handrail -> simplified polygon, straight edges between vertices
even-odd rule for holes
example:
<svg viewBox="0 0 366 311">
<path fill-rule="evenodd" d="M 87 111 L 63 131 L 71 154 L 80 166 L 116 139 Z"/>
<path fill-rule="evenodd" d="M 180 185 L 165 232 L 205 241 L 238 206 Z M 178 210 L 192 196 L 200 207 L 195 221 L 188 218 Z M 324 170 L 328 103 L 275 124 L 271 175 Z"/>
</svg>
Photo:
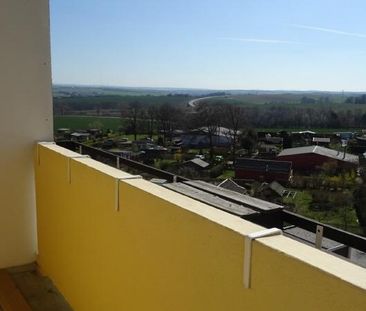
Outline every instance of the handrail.
<svg viewBox="0 0 366 311">
<path fill-rule="evenodd" d="M 321 226 L 324 228 L 323 233 L 323 237 L 330 239 L 343 244 L 347 246 L 355 248 L 366 253 L 366 238 L 316 221 L 289 211 L 283 209 L 274 214 L 266 215 L 262 213 L 259 218 L 250 220 L 265 227 L 271 227 L 275 226 L 283 229 L 283 224 L 288 223 L 292 225 L 314 233 L 316 233 L 317 226 Z M 93 158 L 102 162 L 116 166 L 122 164 L 155 176 L 165 179 L 170 182 L 176 182 L 189 181 L 189 179 L 174 174 L 136 161 L 124 158 L 100 149 L 88 146 L 84 144 L 72 141 L 60 141 L 56 143 L 65 148 L 87 154 Z M 238 204 L 238 200 L 228 200 L 230 201 L 234 201 Z"/>
<path fill-rule="evenodd" d="M 56 143 L 65 148 L 77 151 L 78 153 L 81 149 L 83 154 L 88 154 L 94 159 L 99 160 L 102 162 L 107 162 L 108 164 L 112 164 L 117 167 L 121 164 L 123 164 L 132 168 L 139 170 L 157 177 L 165 179 L 170 182 L 175 182 L 188 181 L 189 179 L 148 165 L 144 164 L 140 162 L 125 158 L 103 150 L 80 143 L 72 141 L 60 141 Z M 106 161 L 103 161 L 103 157 Z"/>
<path fill-rule="evenodd" d="M 282 212 L 283 217 L 283 221 L 291 224 L 311 232 L 315 233 L 317 226 L 323 227 L 323 237 L 336 241 L 345 245 L 351 247 L 355 248 L 364 252 L 366 252 L 366 237 L 364 237 L 345 231 L 344 230 L 327 225 L 297 214 L 284 209 Z"/>
</svg>

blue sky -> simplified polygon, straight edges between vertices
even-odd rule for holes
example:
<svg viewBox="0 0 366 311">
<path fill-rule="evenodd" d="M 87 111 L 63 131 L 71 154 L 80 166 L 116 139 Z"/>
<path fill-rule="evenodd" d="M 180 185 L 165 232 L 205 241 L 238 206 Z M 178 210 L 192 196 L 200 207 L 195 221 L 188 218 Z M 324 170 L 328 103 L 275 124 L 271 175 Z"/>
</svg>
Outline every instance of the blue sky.
<svg viewBox="0 0 366 311">
<path fill-rule="evenodd" d="M 123 86 L 231 89 L 248 89 L 366 91 L 366 1 L 358 0 L 175 0 L 51 0 L 51 29 L 53 76 L 54 83 Z"/>
</svg>

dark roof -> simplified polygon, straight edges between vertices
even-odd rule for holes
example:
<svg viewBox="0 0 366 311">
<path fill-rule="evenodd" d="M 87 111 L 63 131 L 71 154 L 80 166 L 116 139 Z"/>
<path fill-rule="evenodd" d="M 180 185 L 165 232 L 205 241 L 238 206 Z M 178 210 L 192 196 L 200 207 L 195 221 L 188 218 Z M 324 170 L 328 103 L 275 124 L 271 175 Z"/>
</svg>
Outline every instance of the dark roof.
<svg viewBox="0 0 366 311">
<path fill-rule="evenodd" d="M 284 138 L 280 137 L 267 136 L 259 139 L 260 141 L 264 141 L 268 143 L 275 144 L 281 144 L 283 143 L 283 139 Z"/>
<path fill-rule="evenodd" d="M 263 213 L 267 212 L 271 212 L 280 210 L 284 207 L 277 204 L 252 197 L 248 195 L 238 193 L 233 191 L 218 187 L 212 184 L 199 180 L 191 180 L 183 182 L 185 184 L 203 191 L 207 193 L 210 193 L 225 199 L 234 202 L 234 201 L 239 203 L 242 205 L 261 212 Z"/>
<path fill-rule="evenodd" d="M 290 173 L 291 169 L 292 163 L 288 161 L 277 161 L 273 160 L 255 159 L 244 158 L 242 159 L 237 159 L 235 163 L 235 168 L 238 169 L 242 169 L 254 171 L 278 173 Z"/>
<path fill-rule="evenodd" d="M 242 217 L 258 214 L 258 212 L 254 210 L 247 206 L 237 203 L 237 204 L 226 200 L 215 195 L 196 188 L 191 186 L 184 183 L 179 182 L 175 183 L 163 184 L 164 187 L 200 201 L 235 215 Z"/>
</svg>

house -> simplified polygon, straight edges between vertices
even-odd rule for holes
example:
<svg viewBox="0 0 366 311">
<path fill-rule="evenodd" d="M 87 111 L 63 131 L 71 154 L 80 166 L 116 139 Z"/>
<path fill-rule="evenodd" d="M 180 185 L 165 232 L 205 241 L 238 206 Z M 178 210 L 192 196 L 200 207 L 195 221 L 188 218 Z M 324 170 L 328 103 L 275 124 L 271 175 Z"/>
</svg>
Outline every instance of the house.
<svg viewBox="0 0 366 311">
<path fill-rule="evenodd" d="M 70 129 L 68 128 L 58 128 L 57 130 L 57 134 L 63 134 L 71 132 L 70 131 Z"/>
<path fill-rule="evenodd" d="M 88 129 L 87 132 L 90 133 L 91 136 L 95 138 L 103 136 L 102 135 L 103 131 L 101 129 L 95 128 L 90 128 L 92 129 Z"/>
<path fill-rule="evenodd" d="M 183 163 L 183 166 L 190 167 L 191 167 L 197 170 L 202 170 L 207 169 L 210 165 L 209 163 L 199 158 L 194 158 L 194 159 L 187 161 Z"/>
<path fill-rule="evenodd" d="M 312 136 L 316 135 L 316 132 L 308 130 L 306 130 L 304 131 L 292 132 L 293 135 L 310 136 Z"/>
<path fill-rule="evenodd" d="M 90 133 L 82 132 L 75 132 L 70 135 L 72 141 L 83 142 L 88 141 L 90 137 Z"/>
<path fill-rule="evenodd" d="M 55 134 L 55 136 L 58 140 L 69 139 L 70 139 L 70 133 L 71 133 L 69 128 L 58 128 Z"/>
<path fill-rule="evenodd" d="M 207 127 L 202 127 L 197 129 L 196 129 L 182 135 L 181 138 L 181 142 L 183 147 L 196 148 L 206 148 L 210 146 L 209 131 Z M 230 129 L 222 127 L 218 127 L 212 135 L 212 142 L 213 146 L 218 147 L 229 147 L 232 143 L 232 132 Z"/>
<path fill-rule="evenodd" d="M 274 159 L 277 155 L 279 152 L 279 147 L 273 144 L 260 143 L 258 146 L 258 154 L 261 159 Z"/>
<path fill-rule="evenodd" d="M 120 148 L 131 148 L 132 146 L 132 141 L 128 140 L 128 138 L 122 138 L 117 141 L 116 142 L 117 146 Z"/>
<path fill-rule="evenodd" d="M 277 156 L 277 159 L 283 161 L 288 161 L 292 162 L 292 166 L 294 170 L 300 170 L 309 171 L 320 168 L 324 163 L 331 162 L 335 162 L 340 167 L 357 167 L 359 160 L 358 156 L 344 152 L 339 151 L 327 148 L 320 146 L 316 146 L 312 145 L 314 146 L 309 146 L 293 148 L 285 149 Z"/>
<path fill-rule="evenodd" d="M 281 137 L 276 136 L 272 136 L 272 134 L 267 133 L 264 137 L 261 137 L 260 136 L 259 141 L 264 143 L 267 144 L 278 145 L 282 145 L 283 143 L 283 138 Z"/>
<path fill-rule="evenodd" d="M 342 140 L 348 140 L 353 138 L 355 134 L 356 133 L 350 132 L 338 132 L 334 134 Z"/>
<path fill-rule="evenodd" d="M 144 139 L 146 140 L 136 141 L 132 143 L 132 151 L 139 153 L 139 157 L 146 163 L 150 163 L 152 161 L 156 158 L 160 158 L 161 157 L 166 153 L 167 153 L 168 149 L 162 146 L 158 145 L 157 145 L 149 140 Z"/>
<path fill-rule="evenodd" d="M 330 142 L 331 141 L 329 137 L 313 137 L 311 141 L 317 145 L 324 146 L 329 146 Z"/>
<path fill-rule="evenodd" d="M 290 180 L 292 173 L 292 166 L 291 162 L 285 161 L 268 160 L 260 159 L 255 159 L 244 158 L 240 159 L 237 159 L 235 163 L 235 179 L 253 179 L 259 181 L 263 181 L 270 182 L 276 180 L 286 182 Z"/>
</svg>

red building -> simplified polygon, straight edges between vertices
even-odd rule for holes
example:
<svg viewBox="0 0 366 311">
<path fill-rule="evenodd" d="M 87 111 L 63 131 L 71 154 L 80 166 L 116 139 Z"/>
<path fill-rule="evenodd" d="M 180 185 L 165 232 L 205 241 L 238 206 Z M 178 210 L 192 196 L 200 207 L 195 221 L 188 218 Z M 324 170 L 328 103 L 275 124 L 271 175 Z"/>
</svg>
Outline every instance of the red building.
<svg viewBox="0 0 366 311">
<path fill-rule="evenodd" d="M 339 167 L 343 167 L 348 168 L 357 167 L 359 160 L 358 156 L 343 152 L 319 146 L 307 146 L 303 147 L 284 149 L 277 157 L 278 160 L 284 161 L 288 161 L 292 162 L 292 168 L 295 170 L 299 170 L 308 171 L 315 170 L 321 168 L 324 163 L 329 162 L 335 162 Z"/>
<path fill-rule="evenodd" d="M 275 180 L 278 181 L 288 182 L 292 174 L 292 163 L 285 161 L 268 160 L 258 159 L 252 159 L 247 158 L 243 159 L 237 159 L 235 163 L 235 179 L 249 179 L 261 181 L 271 182 Z"/>
</svg>

